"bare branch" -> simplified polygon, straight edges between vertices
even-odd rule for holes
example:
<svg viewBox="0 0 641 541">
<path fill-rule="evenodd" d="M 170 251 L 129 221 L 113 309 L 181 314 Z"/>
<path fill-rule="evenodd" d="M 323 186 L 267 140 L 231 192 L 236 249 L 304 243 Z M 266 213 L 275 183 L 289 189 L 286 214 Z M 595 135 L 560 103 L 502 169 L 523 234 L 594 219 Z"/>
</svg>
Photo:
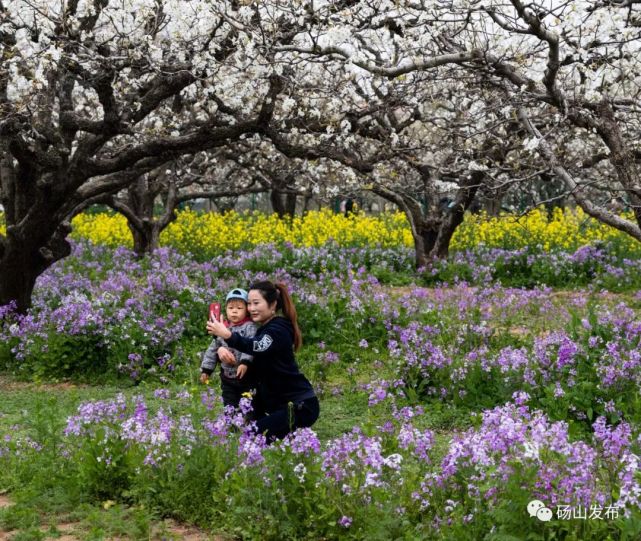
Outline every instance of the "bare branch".
<svg viewBox="0 0 641 541">
<path fill-rule="evenodd" d="M 518 114 L 519 119 L 528 132 L 538 140 L 538 147 L 542 155 L 548 162 L 552 170 L 565 184 L 573 197 L 576 201 L 586 213 L 600 221 L 628 234 L 641 242 L 641 228 L 629 221 L 593 203 L 585 193 L 583 188 L 574 180 L 570 174 L 559 162 L 555 154 L 548 143 L 537 128 L 533 125 L 524 109 L 520 108 Z"/>
</svg>

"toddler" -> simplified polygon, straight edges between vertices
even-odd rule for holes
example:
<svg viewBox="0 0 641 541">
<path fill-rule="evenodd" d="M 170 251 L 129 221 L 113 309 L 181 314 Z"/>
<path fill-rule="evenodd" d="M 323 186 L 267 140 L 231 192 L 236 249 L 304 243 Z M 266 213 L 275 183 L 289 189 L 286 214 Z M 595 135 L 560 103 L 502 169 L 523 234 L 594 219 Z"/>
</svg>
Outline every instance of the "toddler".
<svg viewBox="0 0 641 541">
<path fill-rule="evenodd" d="M 226 341 L 219 337 L 214 339 L 204 354 L 201 366 L 200 383 L 207 383 L 217 363 L 220 363 L 220 372 L 222 396 L 224 405 L 238 407 L 241 397 L 246 393 L 251 392 L 255 389 L 256 383 L 246 363 L 241 365 L 241 361 L 251 361 L 253 357 L 249 355 L 228 347 Z M 226 319 L 225 324 L 231 332 L 247 338 L 254 337 L 257 327 L 248 316 L 247 303 L 248 294 L 244 289 L 237 288 L 230 291 L 226 297 L 225 306 Z"/>
</svg>

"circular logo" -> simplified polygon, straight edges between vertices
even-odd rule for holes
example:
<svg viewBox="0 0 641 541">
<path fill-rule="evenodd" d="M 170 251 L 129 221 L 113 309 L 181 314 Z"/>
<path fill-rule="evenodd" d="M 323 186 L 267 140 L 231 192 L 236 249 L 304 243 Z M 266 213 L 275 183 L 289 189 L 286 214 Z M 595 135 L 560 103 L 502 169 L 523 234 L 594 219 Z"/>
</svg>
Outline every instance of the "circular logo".
<svg viewBox="0 0 641 541">
<path fill-rule="evenodd" d="M 527 506 L 527 510 L 530 517 L 536 517 L 539 521 L 547 522 L 551 520 L 553 516 L 552 510 L 546 507 L 542 501 L 536 499 L 529 502 Z"/>
</svg>

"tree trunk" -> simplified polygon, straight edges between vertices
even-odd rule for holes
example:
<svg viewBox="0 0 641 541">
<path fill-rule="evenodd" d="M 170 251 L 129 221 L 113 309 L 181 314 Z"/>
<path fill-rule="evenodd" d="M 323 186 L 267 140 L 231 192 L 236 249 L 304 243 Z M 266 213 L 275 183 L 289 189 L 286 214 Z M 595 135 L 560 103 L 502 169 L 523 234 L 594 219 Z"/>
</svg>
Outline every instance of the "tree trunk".
<svg viewBox="0 0 641 541">
<path fill-rule="evenodd" d="M 420 229 L 423 240 L 423 248 L 428 259 L 433 250 L 437 240 L 439 232 L 440 226 L 439 222 L 423 220 L 423 223 Z"/>
<path fill-rule="evenodd" d="M 429 253 L 436 238 L 436 230 L 431 223 L 425 219 L 420 205 L 417 201 L 407 194 L 403 194 L 379 185 L 373 185 L 372 192 L 395 204 L 404 212 L 409 223 L 414 243 L 416 268 L 426 267 L 429 260 Z"/>
<path fill-rule="evenodd" d="M 614 167 L 619 181 L 629 198 L 637 226 L 641 229 L 641 173 L 632 151 L 627 142 L 616 119 L 611 105 L 607 100 L 603 100 L 598 109 L 601 121 L 598 128 L 598 132 L 610 150 L 610 161 Z"/>
<path fill-rule="evenodd" d="M 430 256 L 438 258 L 446 258 L 449 253 L 449 248 L 451 240 L 457 228 L 463 221 L 465 212 L 472 204 L 474 200 L 484 176 L 483 171 L 473 171 L 469 178 L 462 181 L 458 190 L 453 204 L 448 213 L 441 222 L 434 244 L 430 251 Z"/>
<path fill-rule="evenodd" d="M 68 222 L 61 222 L 55 216 L 55 211 L 63 202 L 63 197 L 49 190 L 46 183 L 38 194 L 38 181 L 42 180 L 41 173 L 34 163 L 29 163 L 13 166 L 5 141 L 0 143 L 0 181 L 5 209 L 6 235 L 0 235 L 0 306 L 15 301 L 19 313 L 25 313 L 31 307 L 31 298 L 37 277 L 56 261 L 68 255 L 71 250 L 66 238 L 71 229 Z"/>
<path fill-rule="evenodd" d="M 294 217 L 296 213 L 297 195 L 294 193 L 287 193 L 285 199 L 285 207 L 286 215 L 291 216 L 289 217 Z"/>
<path fill-rule="evenodd" d="M 485 199 L 483 207 L 488 216 L 492 217 L 496 217 L 499 215 L 501 208 L 502 198 L 498 197 L 493 197 Z"/>
<path fill-rule="evenodd" d="M 0 259 L 0 275 L 3 278 L 0 282 L 0 306 L 15 302 L 19 313 L 25 313 L 31 307 L 31 299 L 36 280 L 39 274 L 36 270 L 38 266 L 31 251 L 24 246 L 17 246 L 8 239 L 3 256 Z"/>
<path fill-rule="evenodd" d="M 425 249 L 425 244 L 422 236 L 413 236 L 414 241 L 415 255 L 415 262 L 417 269 L 423 267 L 427 266 L 428 262 L 428 253 Z"/>
<path fill-rule="evenodd" d="M 585 193 L 583 187 L 578 184 L 570 174 L 559 162 L 553 150 L 536 127 L 530 120 L 525 110 L 521 108 L 518 113 L 519 119 L 528 132 L 539 140 L 539 151 L 544 158 L 548 161 L 553 172 L 562 180 L 576 202 L 588 215 L 629 235 L 641 242 L 641 227 L 638 221 L 633 222 L 625 219 L 601 206 L 594 203 Z"/>
<path fill-rule="evenodd" d="M 415 247 L 415 260 L 417 268 L 426 266 L 433 259 L 432 252 L 438 236 L 438 227 L 439 223 L 430 219 L 426 219 L 421 215 L 415 215 L 414 213 L 406 215 L 410 223 L 411 229 Z"/>
<path fill-rule="evenodd" d="M 302 212 L 305 213 L 309 210 L 309 207 L 312 200 L 312 196 L 307 194 L 306 196 L 305 194 L 303 201 L 303 205 Z"/>
<path fill-rule="evenodd" d="M 32 223 L 30 228 L 25 228 L 16 233 L 9 232 L 6 237 L 0 237 L 0 306 L 15 302 L 19 313 L 25 313 L 31 306 L 31 298 L 37 277 L 55 262 L 70 254 L 71 250 L 66 238 L 71 229 L 67 221 L 57 227 L 48 215 L 43 213 L 38 220 Z M 8 230 L 17 227 L 7 224 Z M 28 244 L 24 239 L 31 239 Z"/>
<path fill-rule="evenodd" d="M 129 188 L 125 199 L 112 198 L 109 203 L 113 209 L 125 216 L 134 241 L 133 249 L 138 257 L 152 254 L 159 246 L 159 238 L 162 231 L 177 218 L 175 211 L 178 205 L 177 190 L 175 182 L 162 173 L 160 174 L 150 174 L 140 178 Z M 154 205 L 159 196 L 164 206 L 159 217 L 154 216 Z"/>
<path fill-rule="evenodd" d="M 447 257 L 449 253 L 449 246 L 454 233 L 456 229 L 463 219 L 463 212 L 460 213 L 460 219 L 444 219 L 440 227 L 436 238 L 429 254 L 434 258 L 443 259 Z"/>
<path fill-rule="evenodd" d="M 136 227 L 130 222 L 127 223 L 132 233 L 134 243 L 133 248 L 134 251 L 138 257 L 142 257 L 146 255 L 151 255 L 159 246 L 159 242 L 160 230 L 157 223 L 146 220 L 143 220 L 143 227 L 140 229 Z"/>
<path fill-rule="evenodd" d="M 272 189 L 270 193 L 270 201 L 273 211 L 277 214 L 279 218 L 283 218 L 287 214 L 287 210 L 283 200 L 282 193 L 276 189 Z"/>
</svg>

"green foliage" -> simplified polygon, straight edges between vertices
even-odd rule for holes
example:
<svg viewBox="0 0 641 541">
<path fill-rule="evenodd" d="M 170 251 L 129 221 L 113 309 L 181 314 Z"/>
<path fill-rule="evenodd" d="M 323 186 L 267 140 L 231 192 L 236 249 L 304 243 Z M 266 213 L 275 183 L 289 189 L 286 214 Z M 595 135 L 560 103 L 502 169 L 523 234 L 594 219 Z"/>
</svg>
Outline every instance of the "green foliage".
<svg viewBox="0 0 641 541">
<path fill-rule="evenodd" d="M 13 356 L 11 352 L 12 347 L 14 347 L 18 340 L 14 339 L 12 340 L 8 340 L 4 342 L 0 342 L 0 370 L 9 370 L 14 363 Z"/>
<path fill-rule="evenodd" d="M 29 506 L 18 504 L 14 504 L 1 509 L 0 510 L 0 529 L 5 530 L 27 529 L 36 526 L 40 525 L 40 517 L 36 509 Z"/>
<path fill-rule="evenodd" d="M 593 254 L 582 257 L 575 257 L 565 252 L 559 251 L 544 254 L 536 247 L 531 246 L 519 251 L 509 251 L 496 255 L 484 255 L 484 251 L 466 253 L 465 257 L 455 254 L 449 259 L 436 261 L 420 273 L 419 277 L 422 284 L 428 286 L 465 282 L 474 284 L 499 283 L 505 287 L 513 287 L 530 289 L 540 286 L 575 289 L 592 285 L 613 292 L 635 291 L 641 287 L 641 277 L 638 272 L 626 270 L 628 263 L 638 257 L 618 248 L 615 244 L 598 244 L 592 247 L 583 248 L 599 250 Z"/>
<path fill-rule="evenodd" d="M 423 271 L 420 275 L 421 284 L 428 287 L 440 284 L 457 283 L 462 281 L 467 282 L 474 282 L 474 273 L 473 269 L 469 264 L 463 263 L 445 261 L 439 265 Z"/>
<path fill-rule="evenodd" d="M 111 499 L 120 499 L 126 496 L 139 461 L 133 459 L 124 441 L 116 437 L 110 437 L 108 426 L 97 428 L 94 436 L 90 438 L 82 438 L 82 443 L 74 458 L 78 465 L 78 475 L 79 481 L 90 498 L 98 500 Z"/>
<path fill-rule="evenodd" d="M 111 501 L 99 508 L 91 507 L 85 507 L 81 516 L 81 525 L 85 533 L 83 539 L 99 541 L 106 539 L 118 539 L 124 538 L 139 541 L 149 540 L 151 536 L 151 521 L 153 517 L 144 507 L 128 507 L 118 504 L 111 505 Z"/>
<path fill-rule="evenodd" d="M 84 334 L 70 335 L 59 333 L 51 333 L 46 340 L 46 347 L 42 348 L 42 353 L 36 356 L 29 356 L 21 367 L 22 371 L 28 370 L 33 380 L 54 380 L 67 378 L 74 376 L 82 380 L 89 381 L 99 375 L 103 376 L 110 368 L 107 361 L 106 351 L 102 346 L 98 336 Z"/>
<path fill-rule="evenodd" d="M 392 286 L 404 286 L 412 284 L 415 282 L 415 276 L 406 269 L 403 270 L 380 265 L 374 265 L 370 270 L 370 272 L 380 283 Z"/>
<path fill-rule="evenodd" d="M 189 455 L 181 456 L 178 461 L 171 459 L 162 463 L 154 472 L 137 476 L 135 484 L 129 493 L 138 501 L 144 502 L 146 506 L 162 514 L 167 514 L 206 527 L 216 524 L 215 517 L 225 510 L 228 505 L 223 501 L 218 501 L 218 494 L 224 500 L 225 491 L 221 489 L 227 472 L 232 469 L 237 459 L 236 450 L 213 446 L 196 446 Z"/>
</svg>

